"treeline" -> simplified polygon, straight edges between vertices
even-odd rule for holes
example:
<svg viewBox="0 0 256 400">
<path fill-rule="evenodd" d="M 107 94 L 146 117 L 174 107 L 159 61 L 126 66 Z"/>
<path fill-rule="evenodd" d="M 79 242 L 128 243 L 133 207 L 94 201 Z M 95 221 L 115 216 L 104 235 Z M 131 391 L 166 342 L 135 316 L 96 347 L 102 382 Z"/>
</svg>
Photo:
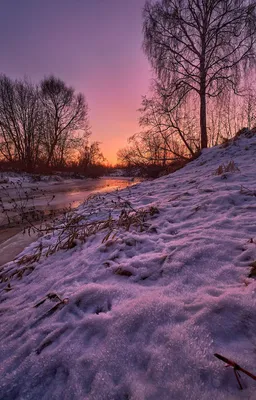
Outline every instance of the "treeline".
<svg viewBox="0 0 256 400">
<path fill-rule="evenodd" d="M 219 143 L 232 136 L 243 127 L 251 128 L 255 125 L 256 109 L 255 86 L 256 46 L 256 3 L 250 0 L 217 0 L 158 0 L 153 2 L 147 0 L 143 11 L 143 47 L 154 74 L 154 80 L 151 89 L 151 95 L 143 98 L 141 109 L 140 125 L 142 130 L 130 138 L 128 146 L 118 152 L 120 162 L 125 165 L 150 166 L 165 166 L 173 162 L 185 162 L 198 155 L 202 149 Z"/>
<path fill-rule="evenodd" d="M 198 103 L 194 95 L 182 102 L 182 107 L 176 108 L 175 111 L 166 106 L 162 98 L 154 91 L 151 98 L 143 98 L 142 105 L 139 110 L 140 114 L 139 124 L 142 129 L 139 133 L 135 134 L 128 139 L 128 146 L 118 151 L 118 159 L 121 165 L 129 167 L 136 167 L 144 171 L 152 171 L 153 174 L 165 170 L 169 171 L 169 165 L 174 163 L 181 164 L 198 155 L 201 151 L 200 140 L 200 121 L 198 113 Z M 217 99 L 211 99 L 208 103 L 208 122 L 207 126 L 209 147 L 219 144 L 232 137 L 241 129 L 245 127 L 251 129 L 256 126 L 256 86 L 251 76 L 249 89 L 247 85 L 243 85 L 242 95 L 237 95 L 231 92 L 225 94 Z"/>
<path fill-rule="evenodd" d="M 60 79 L 54 76 L 45 77 L 39 84 L 33 84 L 28 79 L 18 80 L 13 80 L 4 75 L 0 75 L 0 160 L 3 165 L 28 172 L 49 172 L 54 169 L 72 168 L 78 171 L 85 172 L 90 167 L 101 164 L 104 160 L 98 142 L 90 143 L 89 139 L 91 135 L 89 123 L 88 105 L 83 94 L 75 92 L 74 88 L 68 86 Z"/>
</svg>

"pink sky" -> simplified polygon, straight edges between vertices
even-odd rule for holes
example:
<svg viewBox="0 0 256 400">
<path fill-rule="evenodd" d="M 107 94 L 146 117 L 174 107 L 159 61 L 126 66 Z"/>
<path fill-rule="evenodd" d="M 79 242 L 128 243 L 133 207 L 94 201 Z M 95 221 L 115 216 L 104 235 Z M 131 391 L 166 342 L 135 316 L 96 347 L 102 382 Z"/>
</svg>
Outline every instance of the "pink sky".
<svg viewBox="0 0 256 400">
<path fill-rule="evenodd" d="M 116 151 L 127 144 L 127 138 L 138 131 L 138 110 L 141 100 L 141 96 L 147 93 L 150 82 L 150 68 L 145 56 L 142 51 L 142 10 L 145 0 L 32 0 L 28 0 L 19 3 L 15 0 L 10 0 L 2 5 L 1 10 L 0 40 L 1 52 L 1 68 L 0 72 L 12 77 L 30 77 L 33 81 L 37 81 L 50 74 L 54 74 L 85 94 L 90 108 L 90 119 L 93 133 L 92 140 L 100 141 L 102 150 L 106 158 L 112 163 L 116 161 Z"/>
</svg>

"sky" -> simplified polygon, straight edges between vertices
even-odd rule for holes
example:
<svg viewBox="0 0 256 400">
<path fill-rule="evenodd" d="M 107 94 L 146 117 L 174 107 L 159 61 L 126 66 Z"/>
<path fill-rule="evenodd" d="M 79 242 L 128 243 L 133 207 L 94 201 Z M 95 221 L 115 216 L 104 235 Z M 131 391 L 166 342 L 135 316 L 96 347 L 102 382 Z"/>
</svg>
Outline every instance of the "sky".
<svg viewBox="0 0 256 400">
<path fill-rule="evenodd" d="M 139 115 L 138 111 L 141 101 L 141 96 L 146 94 L 149 88 L 151 75 L 150 66 L 142 50 L 142 10 L 146 0 L 1 0 L 0 44 L 1 50 L 0 72 L 14 78 L 21 78 L 25 76 L 36 82 L 50 74 L 54 74 L 85 95 L 90 108 L 90 122 L 92 130 L 92 140 L 100 141 L 102 151 L 109 162 L 116 162 L 116 150 L 127 145 L 127 138 L 139 131 L 138 121 Z"/>
</svg>

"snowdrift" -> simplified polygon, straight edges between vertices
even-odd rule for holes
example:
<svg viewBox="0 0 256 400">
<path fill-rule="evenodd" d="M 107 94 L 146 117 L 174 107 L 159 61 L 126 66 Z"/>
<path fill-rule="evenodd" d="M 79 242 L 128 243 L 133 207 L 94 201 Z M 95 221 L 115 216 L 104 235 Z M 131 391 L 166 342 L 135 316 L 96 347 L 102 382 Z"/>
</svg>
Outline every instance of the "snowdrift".
<svg viewBox="0 0 256 400">
<path fill-rule="evenodd" d="M 62 250 L 33 264 L 31 273 L 19 279 L 15 276 L 8 287 L 3 277 L 0 286 L 0 400 L 29 399 L 128 400 L 167 400 L 256 399 L 256 381 L 241 373 L 242 392 L 238 387 L 232 368 L 225 368 L 223 363 L 214 357 L 214 353 L 223 354 L 256 375 L 256 283 L 251 270 L 256 258 L 256 135 L 242 136 L 226 145 L 204 150 L 200 157 L 175 173 L 150 182 L 145 182 L 116 194 L 130 203 L 135 210 L 152 208 L 158 212 L 147 215 L 144 230 L 132 225 L 128 231 L 122 227 L 107 238 L 107 230 L 98 232 L 68 251 Z M 94 207 L 98 208 L 98 214 L 94 218 L 102 218 L 114 198 L 112 193 L 104 197 L 106 208 L 99 199 L 94 198 Z M 5 266 L 1 273 L 2 277 L 18 265 L 13 262 Z M 78 214 L 86 213 L 91 205 L 87 203 L 78 209 Z M 35 245 L 31 245 L 23 254 L 30 254 Z M 47 236 L 45 243 L 55 239 Z"/>
</svg>

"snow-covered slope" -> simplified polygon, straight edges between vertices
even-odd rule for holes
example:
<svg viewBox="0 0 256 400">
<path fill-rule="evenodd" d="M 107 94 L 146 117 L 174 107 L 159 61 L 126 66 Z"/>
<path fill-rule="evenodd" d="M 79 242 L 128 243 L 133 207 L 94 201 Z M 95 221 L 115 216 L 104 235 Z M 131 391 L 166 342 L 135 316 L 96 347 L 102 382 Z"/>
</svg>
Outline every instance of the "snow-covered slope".
<svg viewBox="0 0 256 400">
<path fill-rule="evenodd" d="M 256 399 L 256 382 L 242 373 L 242 383 L 244 390 L 240 391 L 233 371 L 213 355 L 217 352 L 233 360 L 256 375 L 256 281 L 249 276 L 251 263 L 256 260 L 256 136 L 249 138 L 243 136 L 226 147 L 218 147 L 205 150 L 199 158 L 174 174 L 124 190 L 118 194 L 136 209 L 151 209 L 159 212 L 147 217 L 144 231 L 132 226 L 129 231 L 120 228 L 115 237 L 101 243 L 108 231 L 102 231 L 68 251 L 60 251 L 34 265 L 35 269 L 21 280 L 12 279 L 10 292 L 6 282 L 1 283 L 0 324 L 0 400 L 24 399 L 133 400 L 167 400 Z M 94 199 L 99 219 L 106 213 L 114 197 L 111 193 L 104 200 Z M 55 302 L 53 294 L 41 301 L 48 293 L 57 293 L 63 301 Z M 224 173 L 219 166 L 229 165 L 232 171 Z M 88 211 L 89 203 L 78 210 L 80 214 Z M 2 274 L 15 265 L 8 264 Z M 25 251 L 31 252 L 33 246 Z"/>
</svg>

